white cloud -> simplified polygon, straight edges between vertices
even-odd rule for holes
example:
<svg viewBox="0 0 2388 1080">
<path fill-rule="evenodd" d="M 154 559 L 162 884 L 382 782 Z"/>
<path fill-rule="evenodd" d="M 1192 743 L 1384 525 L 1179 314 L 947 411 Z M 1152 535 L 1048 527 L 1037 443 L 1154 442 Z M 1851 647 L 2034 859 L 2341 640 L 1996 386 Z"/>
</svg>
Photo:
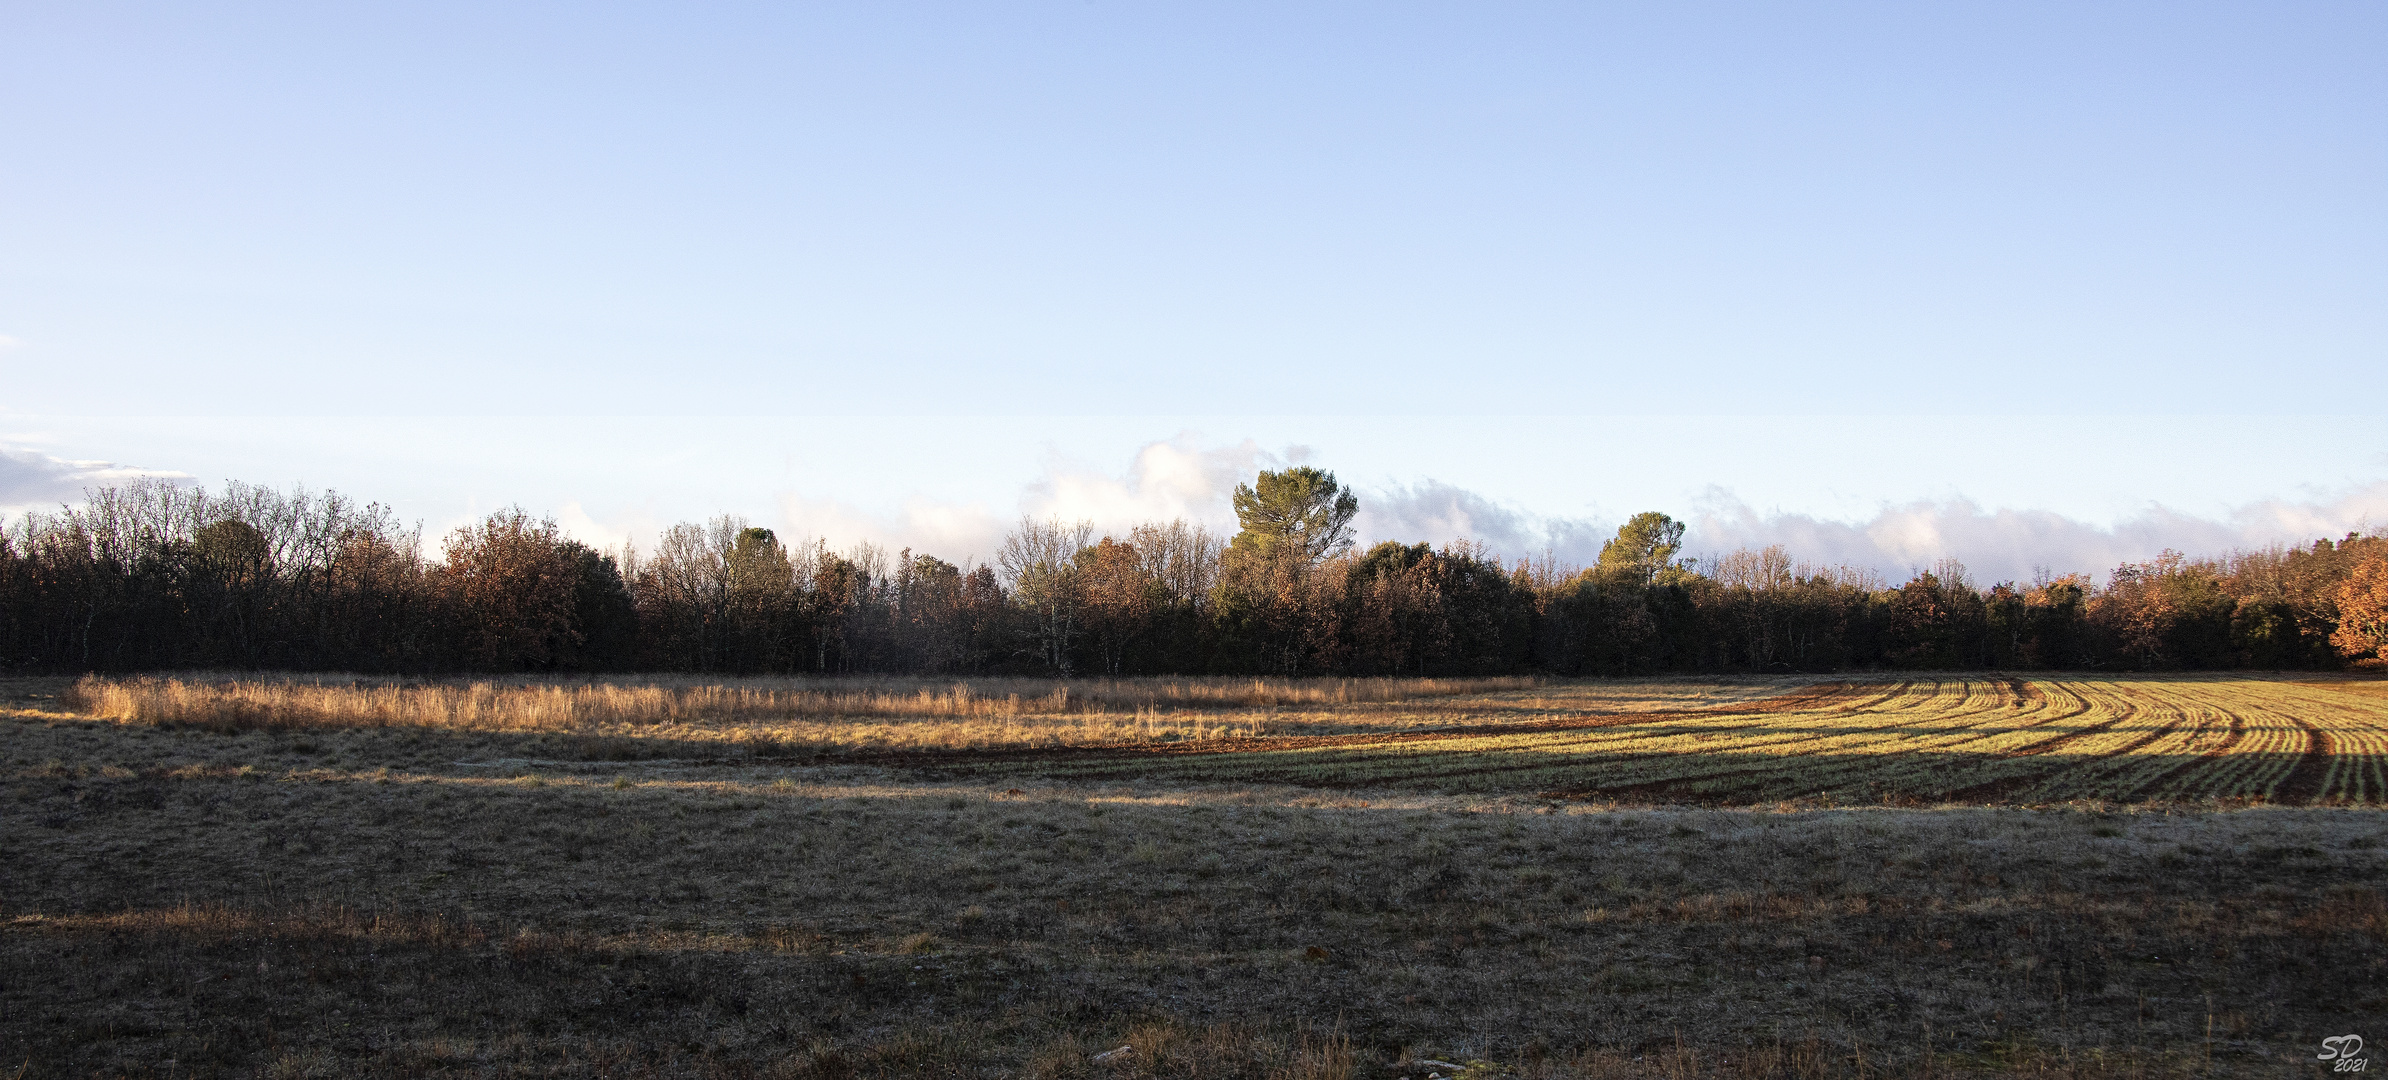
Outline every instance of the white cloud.
<svg viewBox="0 0 2388 1080">
<path fill-rule="evenodd" d="M 1115 476 L 1085 470 L 1049 471 L 1046 477 L 1030 485 L 1020 503 L 1022 512 L 1033 517 L 1091 521 L 1100 529 L 1117 531 L 1141 522 L 1183 519 L 1218 527 L 1233 521 L 1230 496 L 1236 484 L 1248 482 L 1262 468 L 1281 467 L 1285 460 L 1303 452 L 1301 447 L 1290 448 L 1286 455 L 1270 454 L 1250 439 L 1228 447 L 1201 449 L 1190 435 L 1147 445 L 1136 454 L 1127 474 Z"/>
<path fill-rule="evenodd" d="M 1978 581 L 2028 580 L 2042 567 L 2054 573 L 2085 572 L 2100 576 L 2121 563 L 2144 561 L 2168 548 L 2198 555 L 2332 538 L 2388 522 L 2388 480 L 2311 501 L 2268 500 L 2236 508 L 2221 518 L 2203 518 L 2156 505 L 2112 525 L 2093 524 L 2048 511 L 1985 508 L 1963 498 L 1888 506 L 1869 521 L 1834 521 L 1796 513 L 1761 513 L 1722 489 L 1711 489 L 1688 517 L 1687 549 L 1715 553 L 1780 544 L 1799 561 L 1873 568 L 1897 579 L 1946 557 L 1963 562 Z"/>
<path fill-rule="evenodd" d="M 28 344 L 21 339 L 8 335 L 0 334 L 0 352 L 5 352 L 23 348 Z"/>
<path fill-rule="evenodd" d="M 11 513 L 54 509 L 63 504 L 80 504 L 87 488 L 104 487 L 143 477 L 183 480 L 194 479 L 188 473 L 140 468 L 109 461 L 65 459 L 31 450 L 0 447 L 0 512 Z"/>
<path fill-rule="evenodd" d="M 830 500 L 784 495 L 779 502 L 785 527 L 778 530 L 785 541 L 802 543 L 816 538 L 827 541 L 833 549 L 846 550 L 863 540 L 891 549 L 907 548 L 955 561 L 984 561 L 994 550 L 1011 521 L 979 505 L 946 503 L 917 498 L 909 499 L 891 512 L 873 511 Z"/>
<path fill-rule="evenodd" d="M 1264 469 L 1279 469 L 1315 459 L 1315 450 L 1296 444 L 1272 453 L 1250 439 L 1232 445 L 1204 448 L 1194 436 L 1182 435 L 1176 439 L 1151 443 L 1139 450 L 1123 475 L 1055 466 L 1027 488 L 1018 505 L 1030 517 L 1092 521 L 1100 531 L 1116 533 L 1138 523 L 1184 519 L 1229 532 L 1235 529 L 1231 493 Z M 1353 529 L 1363 545 L 1384 540 L 1447 542 L 1460 539 L 1483 541 L 1504 554 L 1539 556 L 1549 551 L 1563 558 L 1591 559 L 1609 530 L 1585 519 L 1544 516 L 1506 505 L 1458 486 L 1430 480 L 1406 487 L 1356 489 L 1361 507 Z"/>
<path fill-rule="evenodd" d="M 1611 529 L 1589 519 L 1546 516 L 1504 505 L 1470 490 L 1430 479 L 1420 484 L 1361 493 L 1361 510 L 1354 527 L 1364 544 L 1387 540 L 1446 543 L 1456 540 L 1480 541 L 1506 557 L 1540 557 L 1547 553 L 1562 562 L 1584 563 L 1592 560 Z"/>
<path fill-rule="evenodd" d="M 553 516 L 566 536 L 600 551 L 617 551 L 623 544 L 635 542 L 643 548 L 651 548 L 651 539 L 660 534 L 666 524 L 644 509 L 635 509 L 616 516 L 611 521 L 600 521 L 589 512 L 580 501 L 571 501 L 562 505 Z"/>
<path fill-rule="evenodd" d="M 1138 523 L 1182 518 L 1218 528 L 1232 523 L 1229 495 L 1237 483 L 1247 481 L 1259 468 L 1281 466 L 1283 459 L 1249 440 L 1232 446 L 1204 448 L 1190 435 L 1148 444 L 1135 453 L 1125 472 L 1114 474 L 1061 462 L 1049 463 L 1043 476 L 1022 489 L 1012 512 L 1006 514 L 980 502 L 958 503 L 911 497 L 894 509 L 871 510 L 837 500 L 786 494 L 779 499 L 784 534 L 796 538 L 821 538 L 839 550 L 863 540 L 889 548 L 908 547 L 955 561 L 987 561 L 1019 517 L 1092 522 L 1100 533 L 1118 534 Z"/>
</svg>

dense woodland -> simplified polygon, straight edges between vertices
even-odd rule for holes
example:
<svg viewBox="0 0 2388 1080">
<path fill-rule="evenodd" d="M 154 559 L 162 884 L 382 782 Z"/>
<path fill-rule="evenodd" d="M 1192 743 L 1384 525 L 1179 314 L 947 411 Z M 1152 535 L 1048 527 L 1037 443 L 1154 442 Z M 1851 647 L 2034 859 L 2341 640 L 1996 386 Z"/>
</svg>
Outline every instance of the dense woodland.
<svg viewBox="0 0 2388 1080">
<path fill-rule="evenodd" d="M 652 552 L 594 550 L 516 509 L 442 537 L 436 557 L 385 508 L 338 496 L 233 484 L 220 493 L 150 481 L 91 492 L 85 506 L 19 518 L 0 530 L 0 670 L 68 672 L 211 667 L 399 673 L 649 671 L 723 673 L 1450 675 L 1531 672 L 1559 675 L 1991 668 L 2120 670 L 2377 666 L 2388 631 L 2388 534 L 2194 559 L 2172 552 L 2114 569 L 2103 583 L 2084 576 L 1979 585 L 1951 562 L 1894 585 L 1865 570 L 1804 565 L 1777 547 L 1693 561 L 1682 553 L 1683 526 L 1656 512 L 1635 516 L 1586 568 L 1500 560 L 1478 545 L 1351 544 L 1356 499 L 1328 473 L 1300 468 L 1261 475 L 1234 494 L 1240 531 L 1227 537 L 1179 521 L 1100 536 L 1088 525 L 1023 520 L 987 566 L 874 547 L 792 543 L 730 516 L 668 529 Z"/>
</svg>

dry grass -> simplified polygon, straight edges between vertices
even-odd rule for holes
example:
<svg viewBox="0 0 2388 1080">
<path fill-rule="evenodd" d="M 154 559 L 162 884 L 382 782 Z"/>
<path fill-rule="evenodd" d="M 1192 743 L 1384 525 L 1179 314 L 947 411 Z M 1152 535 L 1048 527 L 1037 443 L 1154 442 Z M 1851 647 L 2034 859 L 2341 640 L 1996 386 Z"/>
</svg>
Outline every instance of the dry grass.
<svg viewBox="0 0 2388 1080">
<path fill-rule="evenodd" d="M 942 747 L 969 748 L 1153 741 L 1276 733 L 1302 728 L 1299 720 L 1278 721 L 1279 711 L 1325 712 L 1529 690 L 1538 682 L 1524 678 L 1362 680 L 1300 679 L 929 680 L 890 678 L 815 679 L 539 681 L 379 679 L 297 676 L 82 678 L 68 690 L 63 703 L 79 712 L 123 722 L 191 726 L 213 731 L 414 727 L 469 731 L 604 733 L 659 728 L 749 728 L 748 739 L 812 746 Z"/>
<path fill-rule="evenodd" d="M 956 782 L 887 767 L 675 759 L 566 767 L 490 756 L 569 747 L 568 734 L 400 726 L 219 732 L 100 720 L 61 708 L 65 683 L 0 683 L 0 878 L 0 1076 L 645 1076 L 1411 1077 L 1462 1067 L 1520 1077 L 2305 1076 L 2321 1037 L 2360 1031 L 2388 1012 L 2388 818 L 2373 809 L 1981 808 L 1808 810 L 1598 807 L 1511 794 L 1040 778 L 1030 771 Z"/>
</svg>

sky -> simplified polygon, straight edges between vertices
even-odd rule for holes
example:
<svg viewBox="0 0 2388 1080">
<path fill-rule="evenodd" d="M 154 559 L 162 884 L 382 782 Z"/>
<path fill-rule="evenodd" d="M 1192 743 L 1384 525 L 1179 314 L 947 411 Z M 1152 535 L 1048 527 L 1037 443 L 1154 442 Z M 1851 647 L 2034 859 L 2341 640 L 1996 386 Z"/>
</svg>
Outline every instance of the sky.
<svg viewBox="0 0 2388 1080">
<path fill-rule="evenodd" d="M 1626 515 L 1657 508 L 1690 522 L 1695 551 L 1782 542 L 1801 557 L 1902 571 L 1953 556 L 1991 580 L 2388 526 L 2388 434 L 2378 403 L 2388 344 L 2388 13 L 2377 3 L 1432 5 L 777 4 L 0 5 L 0 513 L 52 506 L 130 476 L 311 485 L 384 501 L 431 533 L 517 503 L 596 543 L 636 542 L 669 523 L 731 512 L 790 534 L 982 556 L 1019 515 L 1232 522 L 1225 494 L 1260 467 L 1328 467 L 1362 493 L 1366 538 L 1480 539 L 1507 553 L 1586 559 Z"/>
</svg>

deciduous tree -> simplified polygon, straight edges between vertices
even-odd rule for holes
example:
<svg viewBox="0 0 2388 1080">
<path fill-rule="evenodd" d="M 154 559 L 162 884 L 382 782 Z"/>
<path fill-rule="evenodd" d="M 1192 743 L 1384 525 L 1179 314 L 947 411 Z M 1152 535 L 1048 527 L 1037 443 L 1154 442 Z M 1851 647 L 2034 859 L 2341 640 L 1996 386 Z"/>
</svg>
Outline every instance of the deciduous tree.
<svg viewBox="0 0 2388 1080">
<path fill-rule="evenodd" d="M 2337 595 L 2339 625 L 2331 640 L 2350 659 L 2388 658 L 2388 552 L 2372 555 L 2357 565 Z"/>
<path fill-rule="evenodd" d="M 1024 516 L 999 547 L 996 561 L 1015 604 L 1030 617 L 1030 650 L 1050 669 L 1065 676 L 1073 671 L 1073 647 L 1082 630 L 1081 607 L 1084 601 L 1084 584 L 1078 563 L 1078 554 L 1088 547 L 1093 532 L 1091 522 L 1038 521 Z"/>
<path fill-rule="evenodd" d="M 569 559 L 555 521 L 534 519 L 518 507 L 500 511 L 481 522 L 456 529 L 443 543 L 443 560 L 436 577 L 460 635 L 459 648 L 472 665 L 487 670 L 513 670 L 548 666 L 560 651 L 578 643 L 580 635 L 574 621 L 577 582 L 573 560 Z"/>
</svg>

